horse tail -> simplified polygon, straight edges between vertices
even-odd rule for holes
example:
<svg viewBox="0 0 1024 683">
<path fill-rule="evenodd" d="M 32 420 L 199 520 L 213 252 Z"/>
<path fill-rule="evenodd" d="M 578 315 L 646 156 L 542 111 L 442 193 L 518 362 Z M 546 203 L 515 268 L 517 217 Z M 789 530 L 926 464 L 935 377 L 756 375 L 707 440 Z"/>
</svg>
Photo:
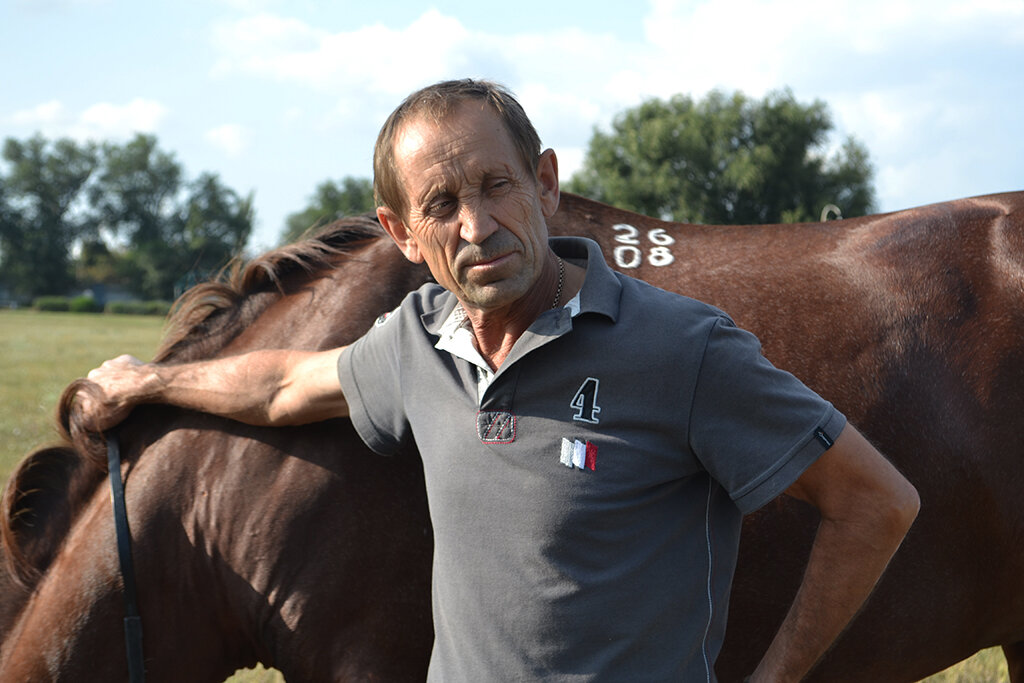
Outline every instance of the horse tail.
<svg viewBox="0 0 1024 683">
<path fill-rule="evenodd" d="M 0 543 L 6 570 L 14 582 L 29 589 L 47 569 L 80 510 L 102 480 L 107 468 L 101 436 L 85 429 L 80 414 L 74 409 L 75 397 L 79 391 L 95 391 L 95 385 L 85 380 L 76 380 L 65 389 L 59 404 L 58 425 L 65 439 L 64 444 L 42 448 L 31 453 L 18 464 L 0 495 Z"/>
</svg>

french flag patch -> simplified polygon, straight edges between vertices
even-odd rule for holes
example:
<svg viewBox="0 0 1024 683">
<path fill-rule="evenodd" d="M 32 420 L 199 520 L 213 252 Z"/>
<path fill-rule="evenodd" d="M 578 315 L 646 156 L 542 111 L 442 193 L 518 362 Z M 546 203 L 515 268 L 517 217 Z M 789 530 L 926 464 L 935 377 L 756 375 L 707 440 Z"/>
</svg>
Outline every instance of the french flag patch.
<svg viewBox="0 0 1024 683">
<path fill-rule="evenodd" d="M 582 442 L 578 439 L 573 441 L 563 438 L 561 443 L 560 462 L 564 465 L 571 468 L 595 470 L 596 464 L 597 446 L 590 441 Z"/>
</svg>

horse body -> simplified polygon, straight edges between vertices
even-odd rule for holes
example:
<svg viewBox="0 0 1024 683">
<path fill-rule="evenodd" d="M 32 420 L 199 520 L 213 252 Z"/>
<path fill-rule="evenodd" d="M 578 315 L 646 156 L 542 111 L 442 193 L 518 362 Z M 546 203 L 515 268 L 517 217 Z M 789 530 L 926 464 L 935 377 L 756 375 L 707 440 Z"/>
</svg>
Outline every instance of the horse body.
<svg viewBox="0 0 1024 683">
<path fill-rule="evenodd" d="M 590 213 L 587 231 L 612 255 L 625 231 L 608 231 L 608 225 L 629 224 L 642 235 L 656 229 L 675 239 L 673 264 L 657 268 L 658 258 L 645 258 L 635 272 L 643 279 L 719 306 L 761 339 L 768 359 L 793 373 L 840 408 L 920 490 L 923 505 L 916 523 L 867 606 L 812 677 L 822 681 L 914 681 L 993 645 L 1006 645 L 1011 667 L 1021 667 L 1018 643 L 1024 641 L 1024 558 L 1016 550 L 1024 532 L 1024 512 L 1018 503 L 1024 472 L 1021 431 L 1024 426 L 1024 232 L 1024 195 L 1016 193 L 956 201 L 893 214 L 797 226 L 698 227 L 666 224 L 604 207 L 568 206 L 566 216 Z M 723 680 L 734 680 L 753 669 L 795 593 L 811 541 L 816 518 L 801 503 L 783 497 L 745 521 L 727 637 L 718 667 Z"/>
<path fill-rule="evenodd" d="M 1017 681 L 1023 680 L 1024 591 L 1017 543 L 1024 533 L 1024 513 L 1016 502 L 1024 474 L 1019 435 L 1024 417 L 1024 193 L 963 200 L 892 214 L 818 224 L 728 227 L 667 224 L 568 195 L 550 225 L 553 234 L 581 234 L 599 241 L 610 262 L 632 275 L 719 306 L 762 339 L 766 355 L 837 405 L 917 486 L 923 499 L 919 519 L 865 609 L 814 674 L 821 681 L 912 681 L 992 645 L 1003 644 Z M 258 660 L 282 670 L 289 681 L 422 680 L 430 647 L 429 585 L 431 541 L 419 461 L 409 453 L 389 459 L 370 454 L 343 419 L 300 428 L 261 429 L 163 407 L 138 409 L 121 429 L 149 680 L 220 681 L 233 670 Z M 0 681 L 125 679 L 119 586 L 110 507 L 94 447 L 78 434 L 75 446 L 38 451 L 19 467 L 5 491 L 0 598 Z M 183 307 L 184 332 L 170 337 L 157 359 L 176 363 L 262 347 L 327 348 L 349 342 L 429 275 L 372 230 L 361 230 L 353 242 L 311 260 L 288 252 L 281 261 L 250 268 L 238 290 L 200 289 Z M 817 520 L 812 508 L 782 497 L 746 519 L 727 636 L 717 669 L 723 681 L 737 680 L 752 671 L 797 589 Z M 259 272 L 286 273 L 269 285 Z M 294 260 L 307 270 L 280 268 Z"/>
</svg>

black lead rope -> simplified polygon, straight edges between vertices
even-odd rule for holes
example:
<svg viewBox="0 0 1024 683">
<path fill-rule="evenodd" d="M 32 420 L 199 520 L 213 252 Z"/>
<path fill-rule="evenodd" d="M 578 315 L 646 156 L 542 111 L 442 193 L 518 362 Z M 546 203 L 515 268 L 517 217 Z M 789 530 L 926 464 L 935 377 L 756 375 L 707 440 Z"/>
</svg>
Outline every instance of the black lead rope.
<svg viewBox="0 0 1024 683">
<path fill-rule="evenodd" d="M 145 675 L 142 642 L 142 629 L 137 600 L 137 592 L 131 547 L 131 539 L 127 516 L 124 493 L 124 486 L 121 476 L 121 462 L 119 446 L 116 436 L 110 434 L 107 439 L 108 465 L 110 480 L 118 555 L 122 578 L 125 613 L 124 623 L 129 675 L 129 683 L 144 683 Z"/>
</svg>

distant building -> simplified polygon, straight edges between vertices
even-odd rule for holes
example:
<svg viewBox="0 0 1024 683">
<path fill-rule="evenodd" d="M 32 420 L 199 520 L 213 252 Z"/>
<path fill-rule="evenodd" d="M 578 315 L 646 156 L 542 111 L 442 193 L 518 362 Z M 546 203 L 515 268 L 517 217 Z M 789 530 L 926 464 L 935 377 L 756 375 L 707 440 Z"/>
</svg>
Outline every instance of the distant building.
<svg viewBox="0 0 1024 683">
<path fill-rule="evenodd" d="M 128 290 L 118 285 L 98 283 L 93 285 L 81 292 L 82 295 L 91 297 L 96 303 L 98 307 L 103 308 L 107 304 L 113 302 L 134 301 L 139 298 Z"/>
</svg>

